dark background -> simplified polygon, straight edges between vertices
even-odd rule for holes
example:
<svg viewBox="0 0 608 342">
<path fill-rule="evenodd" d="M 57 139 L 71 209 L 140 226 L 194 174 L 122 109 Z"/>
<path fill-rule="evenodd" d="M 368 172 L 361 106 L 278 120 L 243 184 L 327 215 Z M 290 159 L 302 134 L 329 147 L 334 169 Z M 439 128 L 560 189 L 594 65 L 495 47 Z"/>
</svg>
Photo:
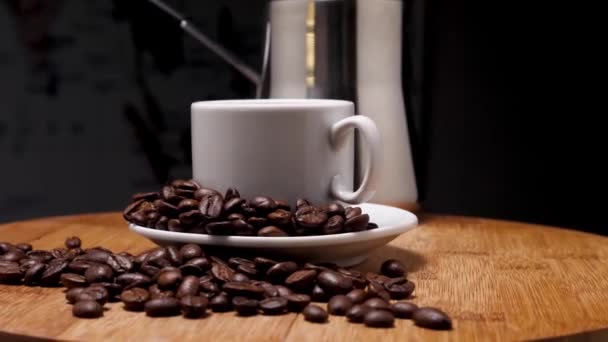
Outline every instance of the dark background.
<svg viewBox="0 0 608 342">
<path fill-rule="evenodd" d="M 66 0 L 0 0 L 0 222 L 50 215 L 122 209 L 131 193 L 158 188 L 167 179 L 190 176 L 189 104 L 195 100 L 253 97 L 252 85 L 179 30 L 175 22 L 142 0 L 88 1 Z M 570 58 L 582 40 L 571 32 L 573 14 L 559 13 L 547 6 L 521 8 L 510 3 L 475 4 L 475 10 L 466 10 L 463 0 L 406 0 L 404 34 L 404 83 L 420 199 L 425 209 L 434 212 L 491 217 L 557 225 L 607 234 L 604 222 L 605 166 L 601 166 L 606 144 L 598 108 L 589 108 L 577 92 L 587 85 L 572 80 L 586 65 Z M 171 2 L 193 18 L 203 30 L 253 65 L 260 65 L 265 0 L 182 0 Z"/>
</svg>

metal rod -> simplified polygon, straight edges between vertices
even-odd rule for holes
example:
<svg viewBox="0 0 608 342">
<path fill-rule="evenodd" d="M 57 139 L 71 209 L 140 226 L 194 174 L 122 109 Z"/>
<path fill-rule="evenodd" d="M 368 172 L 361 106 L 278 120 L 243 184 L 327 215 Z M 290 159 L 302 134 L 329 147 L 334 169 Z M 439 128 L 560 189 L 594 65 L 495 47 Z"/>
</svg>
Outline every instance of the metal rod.
<svg viewBox="0 0 608 342">
<path fill-rule="evenodd" d="M 240 72 L 247 78 L 259 87 L 261 86 L 262 78 L 260 74 L 245 64 L 242 60 L 226 49 L 212 40 L 194 26 L 190 22 L 186 20 L 185 16 L 180 13 L 162 1 L 160 0 L 148 0 L 152 3 L 171 16 L 178 20 L 181 28 L 221 58 Z"/>
</svg>

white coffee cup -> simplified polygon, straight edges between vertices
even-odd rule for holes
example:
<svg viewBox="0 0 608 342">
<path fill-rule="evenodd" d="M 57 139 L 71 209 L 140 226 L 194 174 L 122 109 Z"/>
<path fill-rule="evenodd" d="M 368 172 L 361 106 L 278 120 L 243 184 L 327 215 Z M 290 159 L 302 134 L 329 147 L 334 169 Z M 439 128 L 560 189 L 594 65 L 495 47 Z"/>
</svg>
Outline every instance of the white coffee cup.
<svg viewBox="0 0 608 342">
<path fill-rule="evenodd" d="M 224 191 L 230 187 L 236 187 L 243 197 L 250 198 L 259 195 L 266 195 L 278 200 L 284 200 L 293 205 L 298 198 L 305 198 L 316 203 L 324 203 L 334 200 L 354 204 L 368 201 L 375 193 L 381 162 L 381 138 L 374 122 L 366 116 L 355 115 L 353 102 L 337 100 L 287 99 L 271 99 L 267 100 L 235 100 L 194 102 L 191 109 L 193 178 L 206 187 Z M 370 160 L 360 187 L 353 192 L 355 156 L 353 128 L 357 128 L 369 149 Z"/>
</svg>

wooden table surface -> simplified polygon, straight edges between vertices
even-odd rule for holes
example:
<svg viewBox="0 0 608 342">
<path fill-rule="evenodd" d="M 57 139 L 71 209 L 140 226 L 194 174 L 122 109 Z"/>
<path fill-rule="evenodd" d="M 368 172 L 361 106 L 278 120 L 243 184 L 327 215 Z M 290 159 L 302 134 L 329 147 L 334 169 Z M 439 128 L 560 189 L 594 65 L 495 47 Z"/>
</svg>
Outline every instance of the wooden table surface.
<svg viewBox="0 0 608 342">
<path fill-rule="evenodd" d="M 203 339 L 245 341 L 345 341 L 366 340 L 370 341 L 445 340 L 461 341 L 480 340 L 485 341 L 535 339 L 575 333 L 608 327 L 608 238 L 574 231 L 521 223 L 472 218 L 441 216 L 425 216 L 418 227 L 380 249 L 366 262 L 357 268 L 363 270 L 377 270 L 382 259 L 391 258 L 402 260 L 410 270 L 410 278 L 417 284 L 413 303 L 440 307 L 450 314 L 454 322 L 453 331 L 433 331 L 415 327 L 410 320 L 398 320 L 393 329 L 371 329 L 360 325 L 347 323 L 343 317 L 330 316 L 330 323 L 321 325 L 306 322 L 301 315 L 293 314 L 275 317 L 259 316 L 248 318 L 236 317 L 234 313 L 212 314 L 205 319 L 187 320 L 180 317 L 151 319 L 142 314 L 124 311 L 119 303 L 109 304 L 103 318 L 92 320 L 77 319 L 72 316 L 61 289 L 0 285 L 0 340 L 9 336 L 32 336 L 64 340 L 132 340 L 137 341 L 198 340 Z M 12 242 L 30 242 L 36 248 L 49 249 L 61 246 L 66 236 L 79 235 L 83 240 L 83 247 L 101 245 L 116 251 L 140 252 L 152 246 L 150 242 L 129 231 L 118 213 L 109 213 L 44 219 L 0 225 L 0 240 Z"/>
</svg>

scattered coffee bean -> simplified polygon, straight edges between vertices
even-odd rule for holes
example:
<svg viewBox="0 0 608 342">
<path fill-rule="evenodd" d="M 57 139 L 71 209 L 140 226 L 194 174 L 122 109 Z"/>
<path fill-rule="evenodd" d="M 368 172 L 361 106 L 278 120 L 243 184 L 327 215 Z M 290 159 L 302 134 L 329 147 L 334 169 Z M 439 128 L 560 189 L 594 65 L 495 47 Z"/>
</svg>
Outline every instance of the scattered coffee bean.
<svg viewBox="0 0 608 342">
<path fill-rule="evenodd" d="M 336 295 L 331 298 L 328 303 L 328 312 L 333 315 L 344 316 L 353 305 L 352 301 L 344 295 Z"/>
<path fill-rule="evenodd" d="M 65 297 L 69 304 L 74 304 L 81 293 L 85 291 L 85 288 L 76 287 L 78 288 L 73 288 L 68 290 L 66 293 Z"/>
<path fill-rule="evenodd" d="M 365 314 L 363 322 L 366 326 L 371 327 L 387 328 L 393 326 L 395 318 L 393 313 L 387 310 L 372 309 Z"/>
<path fill-rule="evenodd" d="M 405 275 L 405 268 L 403 264 L 399 261 L 394 259 L 390 259 L 383 262 L 380 269 L 382 274 L 388 277 L 404 277 Z"/>
<path fill-rule="evenodd" d="M 367 306 L 358 304 L 360 305 L 355 305 L 348 310 L 346 314 L 346 316 L 349 322 L 356 323 L 363 323 L 365 315 L 372 309 Z"/>
<path fill-rule="evenodd" d="M 209 305 L 214 312 L 226 312 L 232 310 L 231 302 L 227 295 L 223 294 L 219 294 L 215 296 L 209 301 Z"/>
<path fill-rule="evenodd" d="M 136 287 L 136 288 L 129 289 L 122 292 L 119 299 L 123 302 L 125 310 L 134 311 L 143 311 L 145 303 L 150 299 L 150 293 L 145 289 Z"/>
<path fill-rule="evenodd" d="M 63 273 L 60 277 L 60 281 L 63 286 L 69 289 L 76 287 L 86 287 L 87 285 L 87 281 L 86 281 L 84 276 L 78 274 L 70 273 Z"/>
<path fill-rule="evenodd" d="M 401 284 L 385 284 L 385 287 L 389 294 L 391 299 L 403 299 L 407 298 L 412 294 L 415 289 L 414 283 L 410 281 L 406 281 L 405 283 Z"/>
<path fill-rule="evenodd" d="M 259 307 L 264 315 L 277 315 L 285 313 L 287 309 L 288 300 L 283 297 L 275 297 L 273 298 L 267 298 L 259 302 Z"/>
<path fill-rule="evenodd" d="M 79 237 L 74 236 L 66 239 L 64 245 L 65 243 L 66 248 L 70 249 L 77 248 L 81 247 L 81 241 Z"/>
<path fill-rule="evenodd" d="M 15 245 L 15 247 L 25 253 L 26 253 L 32 250 L 32 245 L 28 243 L 19 243 Z"/>
<path fill-rule="evenodd" d="M 264 289 L 261 287 L 250 283 L 244 282 L 239 282 L 233 281 L 235 282 L 228 282 L 223 285 L 223 289 L 228 295 L 233 296 L 240 296 L 248 298 L 262 298 L 264 294 Z"/>
<path fill-rule="evenodd" d="M 293 294 L 293 291 L 287 287 L 282 285 L 275 285 L 276 290 L 277 290 L 279 298 L 280 297 L 286 297 Z"/>
<path fill-rule="evenodd" d="M 15 262 L 12 262 L 9 264 L 0 265 L 0 283 L 11 283 L 18 282 L 22 279 L 23 275 L 20 269 L 19 264 Z"/>
<path fill-rule="evenodd" d="M 181 298 L 187 296 L 194 296 L 198 294 L 199 290 L 199 278 L 195 276 L 190 275 L 185 277 L 184 277 L 176 292 L 176 297 Z"/>
<path fill-rule="evenodd" d="M 310 304 L 303 309 L 302 313 L 305 319 L 305 320 L 316 323 L 323 323 L 327 321 L 328 317 L 328 313 L 322 308 L 316 305 L 314 305 Z"/>
<path fill-rule="evenodd" d="M 177 269 L 173 270 L 169 270 L 160 272 L 158 277 L 157 282 L 159 289 L 164 290 L 172 290 L 177 287 L 179 283 L 181 283 L 183 278 L 181 272 Z"/>
<path fill-rule="evenodd" d="M 74 304 L 72 311 L 73 315 L 80 318 L 97 318 L 103 316 L 103 307 L 97 302 L 93 300 L 82 300 Z"/>
<path fill-rule="evenodd" d="M 380 298 L 376 297 L 375 298 L 371 298 L 366 300 L 363 304 L 364 305 L 369 307 L 373 309 L 381 309 L 388 310 L 389 308 L 389 304 L 384 300 Z"/>
<path fill-rule="evenodd" d="M 162 298 L 157 298 L 148 300 L 144 305 L 144 309 L 147 315 L 153 317 L 162 317 L 180 315 L 180 303 L 178 299 L 171 297 L 164 297 Z"/>
<path fill-rule="evenodd" d="M 257 314 L 259 302 L 255 299 L 251 299 L 239 296 L 232 298 L 232 305 L 237 314 L 241 316 L 252 316 Z"/>
<path fill-rule="evenodd" d="M 316 302 L 327 302 L 329 299 L 329 297 L 326 293 L 320 286 L 316 285 L 313 288 L 311 295 L 312 300 Z"/>
<path fill-rule="evenodd" d="M 81 291 L 77 292 L 73 295 L 74 303 L 84 300 L 93 300 L 97 302 L 103 306 L 108 300 L 108 293 L 106 289 L 102 287 L 94 287 L 90 286 L 85 288 Z"/>
<path fill-rule="evenodd" d="M 284 297 L 288 300 L 287 308 L 288 306 L 288 311 L 293 312 L 301 312 L 305 307 L 309 305 L 311 301 L 311 297 L 307 295 L 303 294 L 292 294 Z"/>
<path fill-rule="evenodd" d="M 18 262 L 22 259 L 26 258 L 26 256 L 25 252 L 19 249 L 15 248 L 14 248 L 10 250 L 1 255 L 0 256 L 0 260 L 16 262 Z"/>
<path fill-rule="evenodd" d="M 353 289 L 353 285 L 351 280 L 336 272 L 330 271 L 323 271 L 318 275 L 317 280 L 317 284 L 327 293 L 332 294 L 345 294 Z"/>
<path fill-rule="evenodd" d="M 24 276 L 24 283 L 25 285 L 32 286 L 39 283 L 41 277 L 47 266 L 44 264 L 39 262 L 29 267 Z M 0 283 L 1 281 L 2 276 L 0 273 Z"/>
<path fill-rule="evenodd" d="M 113 281 L 113 271 L 109 265 L 103 264 L 94 264 L 89 267 L 86 271 L 84 275 L 85 278 L 88 283 L 92 283 L 109 281 Z"/>
<path fill-rule="evenodd" d="M 407 319 L 411 318 L 414 312 L 418 310 L 418 306 L 412 303 L 406 302 L 397 302 L 390 305 L 390 310 L 394 313 L 395 317 L 403 319 Z"/>
<path fill-rule="evenodd" d="M 314 284 L 317 275 L 317 271 L 313 270 L 300 270 L 293 273 L 285 280 L 285 284 L 292 289 L 296 291 L 306 292 L 310 290 Z"/>
<path fill-rule="evenodd" d="M 290 275 L 298 270 L 298 267 L 296 263 L 292 261 L 285 262 L 281 262 L 276 264 L 267 270 L 266 275 L 271 281 L 277 283 L 282 282 Z"/>
<path fill-rule="evenodd" d="M 198 318 L 204 316 L 206 312 L 209 303 L 208 299 L 204 297 L 191 295 L 188 295 L 181 298 L 180 301 L 181 310 L 184 317 L 189 318 Z"/>
<path fill-rule="evenodd" d="M 40 284 L 46 286 L 58 286 L 61 274 L 67 269 L 68 262 L 62 259 L 53 259 L 47 266 L 47 267 L 42 274 L 40 280 Z"/>
<path fill-rule="evenodd" d="M 360 289 L 355 289 L 346 294 L 346 295 L 351 301 L 354 304 L 360 304 L 364 302 L 367 298 L 367 294 L 364 290 Z"/>
<path fill-rule="evenodd" d="M 429 307 L 421 307 L 412 314 L 412 318 L 415 324 L 418 326 L 431 329 L 442 330 L 448 330 L 452 328 L 452 322 L 448 315 L 442 311 L 438 309 Z"/>
</svg>

